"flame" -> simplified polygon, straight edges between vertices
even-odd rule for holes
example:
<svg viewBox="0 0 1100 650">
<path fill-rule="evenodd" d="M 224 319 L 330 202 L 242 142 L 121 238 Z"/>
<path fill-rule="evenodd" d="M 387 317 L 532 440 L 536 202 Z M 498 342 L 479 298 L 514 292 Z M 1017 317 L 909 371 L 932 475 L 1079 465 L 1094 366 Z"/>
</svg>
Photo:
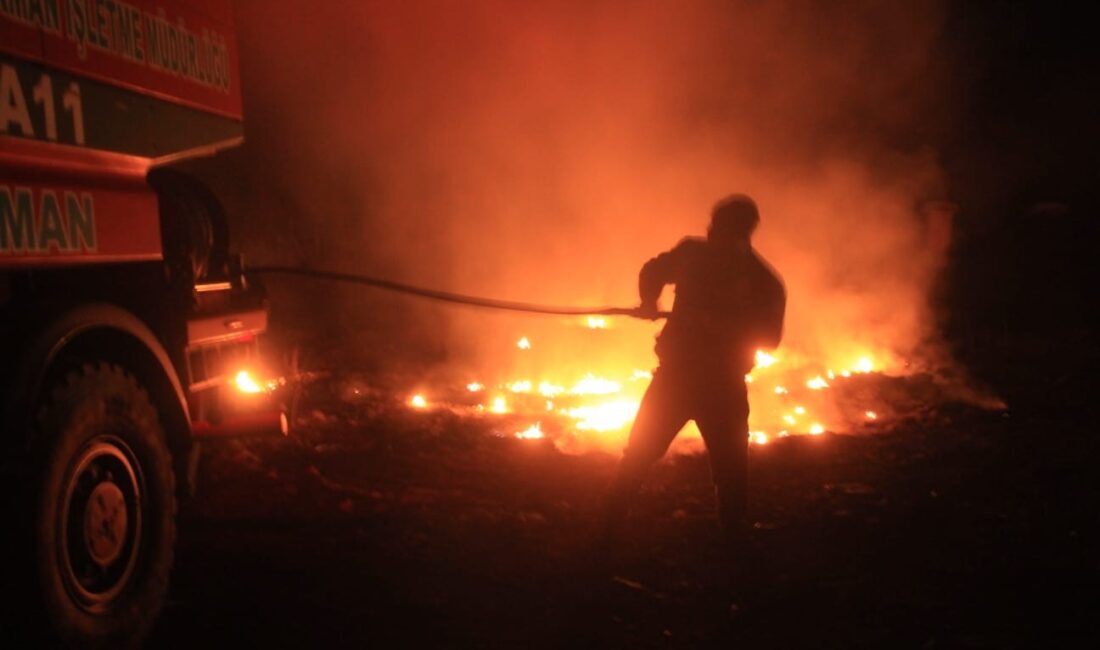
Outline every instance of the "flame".
<svg viewBox="0 0 1100 650">
<path fill-rule="evenodd" d="M 516 433 L 515 436 L 520 439 L 541 439 L 545 436 L 541 429 L 540 422 L 537 422 L 524 430 Z"/>
<path fill-rule="evenodd" d="M 515 366 L 518 376 L 487 375 L 465 384 L 465 390 L 453 394 L 488 393 L 475 404 L 463 402 L 452 405 L 499 417 L 527 419 L 513 430 L 517 439 L 551 438 L 559 449 L 581 451 L 597 448 L 613 452 L 621 451 L 653 372 L 638 369 L 638 358 L 629 356 L 619 358 L 626 363 L 609 362 L 605 352 L 615 341 L 592 331 L 608 328 L 605 319 L 582 319 L 583 327 L 570 329 L 572 336 L 591 337 L 590 343 L 579 343 L 563 349 L 541 344 L 533 354 L 529 336 L 504 339 L 516 341 Z M 765 445 L 778 439 L 801 435 L 820 436 L 828 431 L 843 432 L 846 427 L 883 418 L 873 410 L 851 412 L 838 406 L 836 400 L 852 393 L 841 389 L 854 377 L 899 366 L 897 360 L 888 353 L 839 344 L 836 353 L 816 362 L 797 350 L 756 351 L 754 371 L 744 376 L 751 406 L 749 444 Z M 692 423 L 678 439 L 687 441 L 687 448 L 698 449 L 699 431 Z M 418 394 L 409 400 L 410 407 L 421 409 L 430 407 L 423 395 Z M 543 333 L 529 332 L 532 338 L 555 340 Z M 544 431 L 542 424 L 550 419 L 555 424 Z M 440 398 L 435 398 L 432 407 L 446 403 Z M 616 332 L 630 333 L 625 325 Z"/>
<path fill-rule="evenodd" d="M 576 395 L 605 395 L 621 392 L 621 384 L 614 381 L 589 374 L 574 385 L 570 392 Z"/>
<path fill-rule="evenodd" d="M 240 370 L 235 377 L 234 382 L 238 390 L 244 393 L 251 394 L 256 394 L 262 392 L 263 388 L 255 381 L 248 371 Z"/>
<path fill-rule="evenodd" d="M 566 414 L 577 421 L 576 426 L 580 431 L 591 430 L 602 432 L 618 430 L 623 428 L 633 421 L 639 406 L 639 402 L 627 399 L 622 399 L 597 405 L 576 407 L 567 410 Z"/>
<path fill-rule="evenodd" d="M 767 368 L 777 363 L 778 359 L 774 356 L 762 350 L 757 350 L 755 354 L 755 367 L 760 368 Z"/>
<path fill-rule="evenodd" d="M 538 393 L 546 397 L 552 397 L 564 393 L 566 389 L 564 387 L 545 381 L 539 382 Z"/>
<path fill-rule="evenodd" d="M 526 380 L 513 382 L 507 385 L 508 390 L 514 393 L 531 393 L 533 386 L 532 381 Z"/>
<path fill-rule="evenodd" d="M 607 322 L 604 317 L 590 316 L 586 320 L 586 324 L 588 328 L 593 329 L 607 329 Z"/>
</svg>

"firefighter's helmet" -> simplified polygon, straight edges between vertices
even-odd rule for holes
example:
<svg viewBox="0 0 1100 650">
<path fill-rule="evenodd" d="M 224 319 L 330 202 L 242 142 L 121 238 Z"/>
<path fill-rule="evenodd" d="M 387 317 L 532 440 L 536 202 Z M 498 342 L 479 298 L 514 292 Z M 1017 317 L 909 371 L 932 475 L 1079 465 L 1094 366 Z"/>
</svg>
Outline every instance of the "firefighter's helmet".
<svg viewBox="0 0 1100 650">
<path fill-rule="evenodd" d="M 757 205 L 750 196 L 743 194 L 733 194 L 717 202 L 712 211 L 710 229 L 711 235 L 728 236 L 739 238 L 749 238 L 760 221 Z"/>
</svg>

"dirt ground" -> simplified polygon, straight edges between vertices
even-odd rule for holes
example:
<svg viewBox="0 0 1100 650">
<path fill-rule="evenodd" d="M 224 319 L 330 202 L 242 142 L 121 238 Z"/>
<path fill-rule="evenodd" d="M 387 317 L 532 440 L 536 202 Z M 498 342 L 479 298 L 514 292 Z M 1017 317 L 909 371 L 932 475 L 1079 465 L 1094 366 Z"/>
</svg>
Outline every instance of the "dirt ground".
<svg viewBox="0 0 1100 650">
<path fill-rule="evenodd" d="M 548 442 L 499 435 L 490 421 L 447 411 L 413 412 L 383 393 L 351 404 L 340 397 L 335 378 L 313 386 L 297 433 L 289 439 L 225 442 L 205 448 L 197 497 L 184 511 L 170 600 L 148 646 L 159 648 L 232 647 L 503 647 L 530 648 L 599 647 L 907 648 L 1092 646 L 1100 636 L 1095 609 L 1098 591 L 1096 445 L 1092 429 L 1054 414 L 986 411 L 950 403 L 870 434 L 786 438 L 751 449 L 752 558 L 746 575 L 734 585 L 715 521 L 706 458 L 701 456 L 672 456 L 657 467 L 613 557 L 602 562 L 591 552 L 599 501 L 616 459 L 605 454 L 562 455 Z"/>
</svg>

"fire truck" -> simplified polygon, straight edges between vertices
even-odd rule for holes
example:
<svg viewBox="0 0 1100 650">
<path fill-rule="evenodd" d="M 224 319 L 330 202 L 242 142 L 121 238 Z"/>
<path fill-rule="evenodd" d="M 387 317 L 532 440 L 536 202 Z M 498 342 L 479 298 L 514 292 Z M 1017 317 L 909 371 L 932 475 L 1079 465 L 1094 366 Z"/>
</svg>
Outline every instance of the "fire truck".
<svg viewBox="0 0 1100 650">
<path fill-rule="evenodd" d="M 233 16 L 228 0 L 15 0 L 0 2 L 0 495 L 4 593 L 0 625 L 53 646 L 120 647 L 141 643 L 162 607 L 173 562 L 178 504 L 188 495 L 201 441 L 235 434 L 286 432 L 286 422 L 258 351 L 269 313 L 263 289 L 247 282 L 239 257 L 230 252 L 225 214 L 216 196 L 199 181 L 175 169 L 175 163 L 240 145 L 244 133 Z"/>
</svg>

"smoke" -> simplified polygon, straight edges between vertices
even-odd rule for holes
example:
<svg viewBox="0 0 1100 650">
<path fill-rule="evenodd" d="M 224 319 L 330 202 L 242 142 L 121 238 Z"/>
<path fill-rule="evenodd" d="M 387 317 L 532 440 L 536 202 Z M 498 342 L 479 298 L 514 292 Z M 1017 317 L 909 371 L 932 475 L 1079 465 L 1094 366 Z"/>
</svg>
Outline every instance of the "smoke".
<svg viewBox="0 0 1100 650">
<path fill-rule="evenodd" d="M 245 235 L 263 230 L 271 244 L 255 245 L 254 258 L 375 274 L 449 290 L 543 303 L 633 305 L 639 265 L 687 235 L 703 235 L 712 204 L 732 191 L 751 194 L 763 212 L 755 245 L 782 274 L 790 292 L 785 348 L 807 359 L 843 364 L 863 350 L 899 366 L 935 335 L 926 302 L 938 259 L 927 250 L 922 205 L 943 196 L 935 153 L 926 147 L 950 115 L 942 100 L 945 64 L 935 50 L 944 18 L 939 3 L 651 1 L 647 2 L 357 1 L 312 3 L 241 0 L 236 7 L 246 105 L 248 188 Z M 593 343 L 576 323 L 431 306 L 379 295 L 337 291 L 326 314 L 362 334 L 356 344 L 386 357 L 423 349 L 471 373 L 491 367 L 534 371 L 555 363 L 579 369 L 605 354 L 648 368 L 654 324 L 620 323 Z M 527 333 L 543 355 L 538 361 L 516 361 L 514 339 Z"/>
</svg>

